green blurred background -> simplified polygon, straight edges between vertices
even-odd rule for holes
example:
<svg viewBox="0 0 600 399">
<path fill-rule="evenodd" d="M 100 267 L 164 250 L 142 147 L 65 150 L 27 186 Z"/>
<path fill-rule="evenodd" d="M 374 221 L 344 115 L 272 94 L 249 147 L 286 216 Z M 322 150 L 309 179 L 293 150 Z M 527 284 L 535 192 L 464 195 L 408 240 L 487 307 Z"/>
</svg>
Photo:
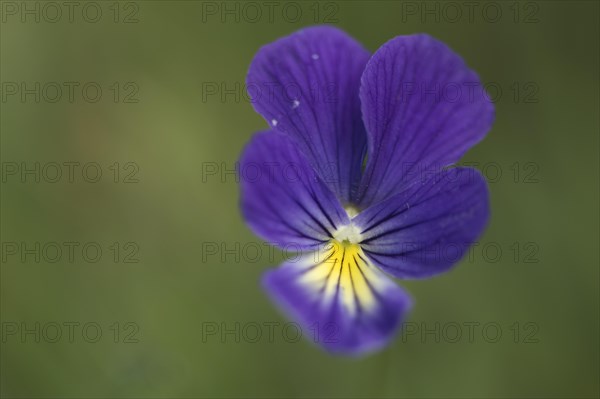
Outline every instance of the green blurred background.
<svg viewBox="0 0 600 399">
<path fill-rule="evenodd" d="M 44 2 L 2 2 L 1 36 L 1 152 L 3 176 L 1 190 L 1 395 L 7 397 L 596 397 L 599 393 L 599 134 L 599 3 L 595 1 L 475 2 L 473 17 L 460 1 L 461 18 L 443 2 L 359 1 L 337 2 L 275 2 L 273 15 L 262 1 L 259 16 L 242 2 L 156 1 L 78 3 L 71 18 L 61 1 L 62 16 Z M 452 272 L 430 280 L 401 282 L 417 301 L 409 318 L 411 334 L 400 335 L 386 350 L 361 359 L 330 356 L 305 339 L 295 342 L 293 331 L 283 331 L 286 321 L 259 287 L 260 274 L 281 261 L 282 253 L 272 253 L 246 228 L 238 209 L 238 185 L 230 171 L 252 133 L 267 126 L 242 94 L 247 67 L 259 47 L 301 27 L 327 21 L 346 30 L 372 51 L 393 36 L 424 31 L 448 43 L 489 83 L 503 91 L 496 101 L 497 120 L 489 136 L 463 159 L 480 167 L 491 181 L 493 219 L 478 248 Z M 79 161 L 71 183 L 66 165 L 56 183 L 54 164 Z M 95 162 L 85 174 L 93 179 L 98 164 L 103 175 L 95 184 L 82 179 L 82 165 Z M 21 176 L 22 168 L 33 168 L 39 163 L 40 183 L 31 175 Z M 76 82 L 73 99 L 68 98 L 65 82 Z M 70 260 L 65 242 L 77 242 Z M 63 249 L 62 257 L 55 262 L 55 244 Z M 64 89 L 55 102 L 54 82 Z M 268 338 L 268 323 L 275 323 L 273 339 Z M 99 261 L 93 263 L 97 246 L 103 251 Z M 262 336 L 254 342 L 256 325 L 261 326 Z M 99 85 L 103 97 L 91 102 Z M 74 323 L 72 338 L 66 323 Z M 63 335 L 55 339 L 57 324 Z M 456 338 L 456 324 L 463 334 Z"/>
</svg>

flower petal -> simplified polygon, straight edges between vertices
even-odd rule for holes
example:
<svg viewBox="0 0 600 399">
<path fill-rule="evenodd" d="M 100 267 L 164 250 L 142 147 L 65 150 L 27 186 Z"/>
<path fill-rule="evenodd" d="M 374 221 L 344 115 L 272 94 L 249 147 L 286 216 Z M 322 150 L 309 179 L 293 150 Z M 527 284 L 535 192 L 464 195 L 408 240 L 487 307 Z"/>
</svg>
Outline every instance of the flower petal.
<svg viewBox="0 0 600 399">
<path fill-rule="evenodd" d="M 365 49 L 345 33 L 333 27 L 319 26 L 304 29 L 261 48 L 251 64 L 247 78 L 247 89 L 257 112 L 263 116 L 273 129 L 286 134 L 293 138 L 298 146 L 326 183 L 342 201 L 349 202 L 351 190 L 356 190 L 360 179 L 362 159 L 366 149 L 366 135 L 360 112 L 359 88 L 361 76 L 370 54 Z"/>
<path fill-rule="evenodd" d="M 398 278 L 424 278 L 444 272 L 461 259 L 470 246 L 481 234 L 487 222 L 489 214 L 489 204 L 487 184 L 477 170 L 469 168 L 455 168 L 439 172 L 422 181 L 416 181 L 394 196 L 362 212 L 351 221 L 361 229 L 362 242 L 360 244 L 366 254 L 374 263 L 385 271 Z"/>
<path fill-rule="evenodd" d="M 388 198 L 399 191 L 406 184 L 425 171 L 436 170 L 457 162 L 466 151 L 482 139 L 491 127 L 494 117 L 494 108 L 481 85 L 477 74 L 468 68 L 462 58 L 441 42 L 424 34 L 397 37 L 386 43 L 373 56 L 364 70 L 360 92 L 363 118 L 368 134 L 368 153 L 367 164 L 355 202 L 363 208 Z"/>
<path fill-rule="evenodd" d="M 241 205 L 244 217 L 255 233 L 274 245 L 282 246 L 294 244 L 296 249 L 312 248 L 331 239 L 333 233 L 340 225 L 348 223 L 348 216 L 333 194 L 324 184 L 292 141 L 284 135 L 270 131 L 256 134 L 245 149 L 240 161 Z"/>
<path fill-rule="evenodd" d="M 263 280 L 264 285 L 270 295 L 294 321 L 299 322 L 304 336 L 330 351 L 355 355 L 376 350 L 386 345 L 400 326 L 402 320 L 411 306 L 411 299 L 406 293 L 374 266 L 364 255 L 358 245 L 340 243 L 335 241 L 321 247 L 319 251 L 301 257 L 298 261 L 286 263 L 280 267 L 266 273 Z"/>
</svg>

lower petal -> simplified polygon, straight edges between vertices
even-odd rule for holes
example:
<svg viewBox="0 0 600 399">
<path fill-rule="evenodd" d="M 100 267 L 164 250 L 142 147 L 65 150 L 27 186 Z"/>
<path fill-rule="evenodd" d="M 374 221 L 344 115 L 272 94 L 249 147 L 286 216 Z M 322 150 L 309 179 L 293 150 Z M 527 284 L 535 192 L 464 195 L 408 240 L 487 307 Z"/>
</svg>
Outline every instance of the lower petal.
<svg viewBox="0 0 600 399">
<path fill-rule="evenodd" d="M 291 318 L 300 323 L 303 335 L 329 351 L 355 355 L 376 350 L 386 345 L 399 327 L 405 315 L 411 306 L 411 299 L 406 293 L 370 262 L 358 245 L 333 240 L 318 251 L 303 256 L 295 262 L 289 261 L 279 268 L 268 272 L 264 277 L 264 285 L 269 294 Z"/>
</svg>

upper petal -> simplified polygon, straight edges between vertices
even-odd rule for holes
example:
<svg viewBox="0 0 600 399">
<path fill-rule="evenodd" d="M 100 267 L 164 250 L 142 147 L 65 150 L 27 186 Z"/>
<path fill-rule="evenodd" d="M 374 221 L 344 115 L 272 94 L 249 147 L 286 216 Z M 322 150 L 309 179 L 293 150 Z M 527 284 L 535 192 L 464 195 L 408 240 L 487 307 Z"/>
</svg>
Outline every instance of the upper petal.
<svg viewBox="0 0 600 399">
<path fill-rule="evenodd" d="M 360 92 L 363 118 L 368 134 L 368 155 L 367 164 L 355 202 L 364 207 L 388 198 L 399 191 L 407 183 L 425 171 L 434 170 L 457 162 L 466 151 L 483 138 L 492 125 L 494 117 L 494 106 L 485 93 L 476 73 L 467 67 L 462 58 L 443 43 L 425 34 L 397 37 L 386 43 L 373 56 L 364 70 Z"/>
<path fill-rule="evenodd" d="M 406 186 L 403 191 L 388 199 L 361 212 L 352 222 L 360 228 L 362 240 L 361 246 L 368 257 L 380 268 L 398 278 L 423 278 L 444 272 L 461 259 L 471 245 L 481 235 L 489 216 L 489 204 L 487 184 L 477 170 L 469 168 L 454 168 L 440 172 Z"/>
<path fill-rule="evenodd" d="M 333 233 L 340 225 L 348 223 L 348 216 L 333 193 L 324 184 L 292 141 L 284 135 L 271 131 L 258 133 L 253 137 L 245 149 L 240 161 L 241 206 L 244 217 L 255 233 L 274 245 L 283 246 L 294 243 L 294 249 L 313 248 L 331 239 Z"/>
<path fill-rule="evenodd" d="M 247 88 L 255 108 L 267 121 L 273 129 L 286 134 L 293 139 L 312 165 L 320 174 L 325 182 L 343 202 L 349 202 L 351 190 L 356 190 L 360 178 L 362 158 L 366 148 L 366 135 L 360 112 L 359 88 L 361 75 L 370 55 L 364 48 L 345 33 L 328 25 L 303 29 L 261 48 L 256 55 L 250 67 L 247 79 Z"/>
</svg>

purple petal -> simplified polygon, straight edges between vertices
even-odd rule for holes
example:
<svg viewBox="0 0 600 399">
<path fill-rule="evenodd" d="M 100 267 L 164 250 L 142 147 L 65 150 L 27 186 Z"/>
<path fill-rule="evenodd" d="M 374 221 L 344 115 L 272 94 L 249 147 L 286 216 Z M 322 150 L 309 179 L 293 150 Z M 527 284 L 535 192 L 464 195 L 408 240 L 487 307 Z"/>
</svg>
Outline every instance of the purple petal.
<svg viewBox="0 0 600 399">
<path fill-rule="evenodd" d="M 286 134 L 293 139 L 312 165 L 320 174 L 324 181 L 342 201 L 349 202 L 352 189 L 356 190 L 360 179 L 361 165 L 366 146 L 366 135 L 360 112 L 359 88 L 361 76 L 369 57 L 368 52 L 344 32 L 332 27 L 321 26 L 304 29 L 261 48 L 251 64 L 247 79 L 247 88 L 256 111 L 264 117 L 273 129 Z"/>
<path fill-rule="evenodd" d="M 470 246 L 481 235 L 489 216 L 489 204 L 487 184 L 477 170 L 469 168 L 455 168 L 441 171 L 425 180 L 415 182 L 396 195 L 362 212 L 351 221 L 360 228 L 362 240 L 361 246 L 367 255 L 374 263 L 385 271 L 398 278 L 424 278 L 444 272 L 461 259 Z"/>
<path fill-rule="evenodd" d="M 462 58 L 444 44 L 424 34 L 397 37 L 386 43 L 373 55 L 364 72 L 360 92 L 363 118 L 368 134 L 368 153 L 367 164 L 359 191 L 354 201 L 364 208 L 390 197 L 419 175 L 456 163 L 466 151 L 482 139 L 491 127 L 494 117 L 494 108 L 484 91 L 477 74 L 468 68 Z"/>
<path fill-rule="evenodd" d="M 333 233 L 340 225 L 348 223 L 348 216 L 333 193 L 327 188 L 292 141 L 284 135 L 274 132 L 262 132 L 255 135 L 245 149 L 240 161 L 241 203 L 242 212 L 247 222 L 254 232 L 270 243 L 280 246 L 294 244 L 299 249 L 314 247 L 331 239 Z"/>
<path fill-rule="evenodd" d="M 334 241 L 315 252 L 304 256 L 296 262 L 289 262 L 265 274 L 263 282 L 268 293 L 292 319 L 299 323 L 303 336 L 332 352 L 356 355 L 376 350 L 386 345 L 394 335 L 411 306 L 411 298 L 392 281 L 370 263 L 357 245 L 345 244 Z"/>
</svg>

